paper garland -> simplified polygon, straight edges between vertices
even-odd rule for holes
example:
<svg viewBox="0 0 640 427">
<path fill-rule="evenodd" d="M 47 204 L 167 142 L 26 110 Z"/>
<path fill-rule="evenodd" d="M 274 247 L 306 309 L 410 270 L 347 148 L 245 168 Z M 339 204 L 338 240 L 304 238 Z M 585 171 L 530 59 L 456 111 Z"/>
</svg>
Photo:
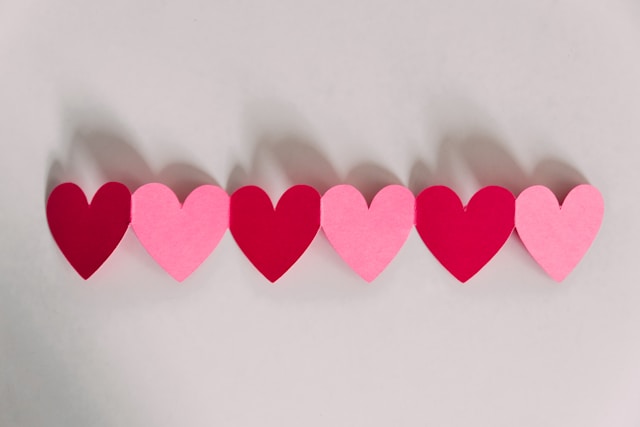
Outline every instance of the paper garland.
<svg viewBox="0 0 640 427">
<path fill-rule="evenodd" d="M 405 187 L 392 184 L 379 191 L 369 206 L 360 192 L 351 185 L 337 185 L 321 195 L 312 187 L 299 184 L 288 189 L 274 207 L 270 198 L 261 188 L 254 186 L 242 187 L 229 196 L 222 188 L 206 184 L 193 190 L 182 205 L 171 189 L 159 183 L 145 184 L 132 194 L 124 184 L 109 181 L 98 190 L 90 203 L 81 189 L 74 183 L 61 183 L 50 193 L 46 208 L 47 218 L 52 235 L 66 259 L 84 279 L 88 279 L 108 258 L 118 245 L 130 224 L 140 242 L 159 265 L 178 281 L 184 281 L 215 249 L 228 227 L 239 247 L 253 265 L 271 282 L 278 280 L 303 254 L 321 228 L 334 249 L 353 270 L 368 282 L 374 280 L 396 256 L 414 226 L 427 247 L 441 264 L 461 282 L 466 282 L 494 257 L 515 229 L 534 260 L 556 281 L 562 281 L 575 267 L 588 250 L 600 227 L 604 212 L 603 197 L 596 188 L 585 184 L 575 187 L 561 204 L 547 187 L 535 186 L 525 189 L 517 198 L 505 188 L 494 186 L 484 187 L 475 194 L 465 206 L 454 191 L 444 186 L 427 187 L 416 197 Z"/>
</svg>

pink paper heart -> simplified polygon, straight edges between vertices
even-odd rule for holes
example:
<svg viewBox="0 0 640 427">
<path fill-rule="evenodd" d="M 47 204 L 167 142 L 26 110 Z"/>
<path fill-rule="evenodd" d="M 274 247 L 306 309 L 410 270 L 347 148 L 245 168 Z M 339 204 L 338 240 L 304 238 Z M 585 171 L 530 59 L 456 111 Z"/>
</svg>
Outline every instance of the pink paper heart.
<svg viewBox="0 0 640 427">
<path fill-rule="evenodd" d="M 218 244 L 229 224 L 229 197 L 225 191 L 216 186 L 204 185 L 193 190 L 182 205 L 170 188 L 158 183 L 145 184 L 135 191 L 132 197 L 132 216 L 131 225 L 140 242 L 159 265 L 178 281 L 182 281 L 187 277 L 202 263 Z"/>
<path fill-rule="evenodd" d="M 601 195 L 595 187 L 588 185 L 580 185 L 572 189 L 560 206 L 554 194 L 545 186 L 533 186 L 526 189 L 516 198 L 515 228 L 528 251 L 541 267 L 555 280 L 560 282 L 574 269 L 589 248 L 599 229 L 604 213 L 604 203 Z"/>
<path fill-rule="evenodd" d="M 396 255 L 406 240 L 410 231 L 414 224 L 415 198 L 407 188 L 397 185 L 386 186 L 376 194 L 369 208 L 361 193 L 351 185 L 337 185 L 328 190 L 321 199 L 321 223 L 326 236 L 339 255 L 346 261 L 348 265 L 364 279 L 369 282 L 376 278 Z"/>
</svg>

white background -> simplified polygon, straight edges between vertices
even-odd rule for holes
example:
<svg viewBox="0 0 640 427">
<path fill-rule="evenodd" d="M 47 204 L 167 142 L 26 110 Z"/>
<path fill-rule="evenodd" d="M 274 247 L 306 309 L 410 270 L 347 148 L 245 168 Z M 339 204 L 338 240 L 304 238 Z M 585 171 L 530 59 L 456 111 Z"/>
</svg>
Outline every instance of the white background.
<svg viewBox="0 0 640 427">
<path fill-rule="evenodd" d="M 640 426 L 640 301 L 638 172 L 640 131 L 640 5 L 636 0 L 578 1 L 441 0 L 419 1 L 110 0 L 0 0 L 0 238 L 0 426 Z M 359 279 L 319 235 L 299 262 L 274 286 L 258 273 L 228 235 L 203 265 L 181 285 L 175 282 L 146 253 L 130 230 L 104 266 L 85 283 L 63 258 L 47 228 L 44 205 L 50 187 L 66 179 L 79 183 L 90 196 L 106 180 L 121 180 L 133 188 L 150 181 L 166 182 L 183 197 L 198 184 L 216 182 L 229 191 L 248 183 L 260 185 L 276 198 L 292 183 L 311 183 L 322 191 L 339 182 L 353 183 L 370 196 L 384 184 L 401 183 L 416 191 L 430 184 L 450 185 L 466 200 L 484 184 L 504 185 L 517 193 L 534 182 L 550 186 L 561 198 L 575 183 L 590 182 L 602 191 L 606 205 L 605 221 L 592 249 L 565 282 L 557 284 L 544 274 L 514 237 L 476 277 L 462 286 L 440 266 L 413 231 L 395 260 L 371 285 Z"/>
</svg>

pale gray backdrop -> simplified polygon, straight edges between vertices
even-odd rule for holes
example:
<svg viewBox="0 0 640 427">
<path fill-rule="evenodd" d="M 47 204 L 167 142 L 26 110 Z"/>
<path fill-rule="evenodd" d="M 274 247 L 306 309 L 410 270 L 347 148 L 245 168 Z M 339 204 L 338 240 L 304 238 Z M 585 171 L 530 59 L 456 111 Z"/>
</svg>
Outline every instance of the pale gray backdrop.
<svg viewBox="0 0 640 427">
<path fill-rule="evenodd" d="M 561 1 L 183 0 L 4 0 L 0 2 L 0 282 L 0 426 L 562 426 L 640 426 L 640 303 L 638 167 L 640 154 L 640 4 L 635 0 Z M 121 180 L 133 188 L 156 179 L 170 185 L 183 197 L 198 184 L 215 182 L 230 191 L 248 182 L 260 185 L 276 198 L 292 183 L 311 183 L 322 191 L 339 182 L 354 183 L 369 196 L 386 183 L 401 183 L 416 191 L 429 184 L 450 184 L 466 200 L 482 185 L 499 184 L 517 192 L 534 183 L 548 184 L 561 198 L 576 183 L 589 182 L 602 190 L 606 204 L 605 222 L 590 252 L 563 284 L 554 283 L 533 261 L 514 236 L 492 262 L 467 284 L 462 286 L 439 265 L 414 232 L 389 268 L 368 285 L 346 266 L 321 234 L 287 275 L 272 286 L 251 266 L 228 234 L 203 266 L 179 285 L 148 256 L 131 231 L 96 276 L 85 283 L 66 262 L 48 232 L 43 203 L 52 186 L 64 180 L 75 180 L 91 195 L 105 180 Z"/>
</svg>

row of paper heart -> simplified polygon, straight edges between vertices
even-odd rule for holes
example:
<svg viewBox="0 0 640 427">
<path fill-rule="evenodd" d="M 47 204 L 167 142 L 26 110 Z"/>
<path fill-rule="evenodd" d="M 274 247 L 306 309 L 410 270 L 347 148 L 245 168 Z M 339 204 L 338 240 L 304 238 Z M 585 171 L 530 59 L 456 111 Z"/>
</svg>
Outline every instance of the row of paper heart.
<svg viewBox="0 0 640 427">
<path fill-rule="evenodd" d="M 550 190 L 542 186 L 529 187 L 516 198 L 505 188 L 494 186 L 481 188 L 464 207 L 455 192 L 444 186 L 427 187 L 416 198 L 406 187 L 391 185 L 380 190 L 369 206 L 358 190 L 348 185 L 337 185 L 321 196 L 313 187 L 302 185 L 292 186 L 282 195 L 275 208 L 267 194 L 257 186 L 241 187 L 230 196 L 220 187 L 209 185 L 198 186 L 181 204 L 171 189 L 159 183 L 145 184 L 132 194 L 122 183 L 111 182 L 102 186 L 89 204 L 82 190 L 74 183 L 64 183 L 54 189 L 47 202 L 47 216 L 52 235 L 66 258 L 82 277 L 87 279 L 103 264 L 119 243 L 130 224 L 141 243 L 156 262 L 179 282 L 188 277 L 212 252 L 228 228 L 241 249 L 254 266 L 272 283 L 281 277 L 304 252 L 321 228 L 337 252 L 354 271 L 367 281 L 371 281 L 381 273 L 398 252 L 414 226 L 427 247 L 445 268 L 463 283 L 478 272 L 501 248 L 515 228 L 530 254 L 553 279 L 560 281 L 576 266 L 591 244 L 601 224 L 604 208 L 603 200 L 598 190 L 591 185 L 579 185 L 572 190 L 561 205 Z"/>
</svg>

